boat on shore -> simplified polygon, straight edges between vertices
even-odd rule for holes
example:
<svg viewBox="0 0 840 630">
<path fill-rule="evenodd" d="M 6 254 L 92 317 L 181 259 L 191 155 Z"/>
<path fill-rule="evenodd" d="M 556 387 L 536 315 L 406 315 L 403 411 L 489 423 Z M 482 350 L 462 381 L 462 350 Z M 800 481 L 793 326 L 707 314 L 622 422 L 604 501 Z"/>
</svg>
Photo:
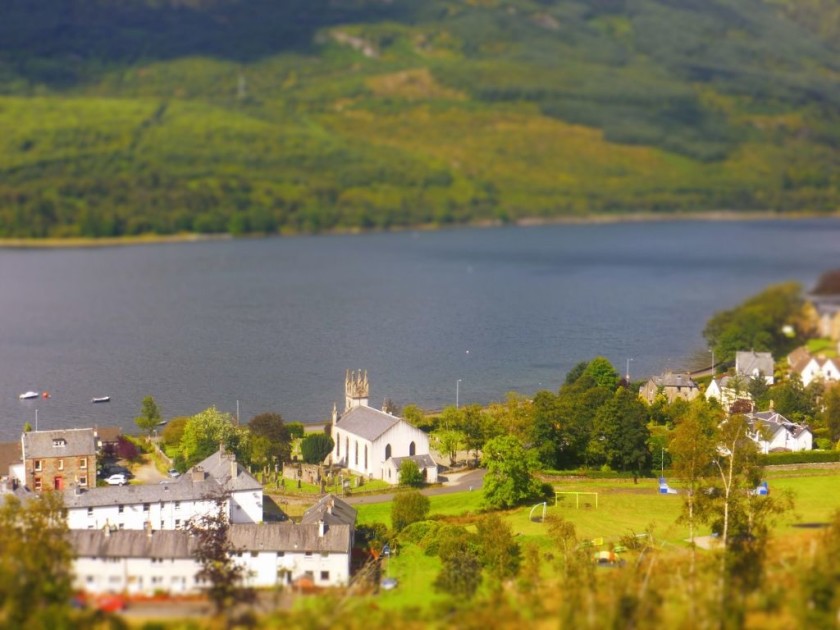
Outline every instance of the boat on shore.
<svg viewBox="0 0 840 630">
<path fill-rule="evenodd" d="M 28 391 L 19 395 L 19 399 L 24 400 L 36 399 L 40 397 L 40 393 L 32 391 Z"/>
<path fill-rule="evenodd" d="M 102 397 L 95 397 L 91 399 L 91 403 L 105 403 L 110 402 L 111 398 L 110 396 L 106 396 Z"/>
</svg>

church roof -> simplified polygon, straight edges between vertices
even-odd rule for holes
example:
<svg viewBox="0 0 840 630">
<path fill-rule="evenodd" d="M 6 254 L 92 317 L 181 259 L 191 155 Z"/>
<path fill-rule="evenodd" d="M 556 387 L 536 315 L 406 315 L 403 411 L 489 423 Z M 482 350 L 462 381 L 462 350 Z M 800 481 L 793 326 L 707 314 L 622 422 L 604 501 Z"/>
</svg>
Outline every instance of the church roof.
<svg viewBox="0 0 840 630">
<path fill-rule="evenodd" d="M 411 460 L 415 462 L 420 469 L 437 467 L 437 464 L 429 454 L 421 454 L 423 455 L 418 455 L 399 457 L 392 457 L 391 460 L 398 471 L 403 461 L 407 460 Z"/>
<path fill-rule="evenodd" d="M 397 424 L 403 420 L 399 418 L 367 406 L 361 405 L 348 410 L 338 421 L 335 427 L 368 441 L 373 441 Z"/>
</svg>

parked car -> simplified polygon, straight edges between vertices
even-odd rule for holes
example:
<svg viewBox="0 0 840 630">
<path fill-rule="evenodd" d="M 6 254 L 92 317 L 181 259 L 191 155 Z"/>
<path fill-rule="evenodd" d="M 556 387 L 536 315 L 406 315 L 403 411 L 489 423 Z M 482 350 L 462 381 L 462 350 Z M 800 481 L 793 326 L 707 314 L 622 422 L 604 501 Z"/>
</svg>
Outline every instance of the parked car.
<svg viewBox="0 0 840 630">
<path fill-rule="evenodd" d="M 176 469 L 173 468 L 168 471 L 169 476 L 174 479 L 179 477 L 181 473 Z"/>
<path fill-rule="evenodd" d="M 117 485 L 121 486 L 127 484 L 128 480 L 125 474 L 121 473 L 112 474 L 112 475 L 105 479 L 105 482 L 110 485 Z"/>
</svg>

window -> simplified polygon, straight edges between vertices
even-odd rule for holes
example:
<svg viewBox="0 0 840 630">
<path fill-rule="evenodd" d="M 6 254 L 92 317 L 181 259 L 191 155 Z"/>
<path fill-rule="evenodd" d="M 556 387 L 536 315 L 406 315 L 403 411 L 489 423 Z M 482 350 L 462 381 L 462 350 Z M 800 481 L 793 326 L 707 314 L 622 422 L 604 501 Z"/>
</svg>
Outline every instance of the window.
<svg viewBox="0 0 840 630">
<path fill-rule="evenodd" d="M 87 486 L 87 476 L 85 475 L 83 475 L 79 477 L 79 484 L 82 486 Z"/>
<path fill-rule="evenodd" d="M 368 449 L 367 444 L 364 448 L 364 469 L 367 470 L 368 468 Z"/>
<path fill-rule="evenodd" d="M 82 469 L 86 469 L 87 467 L 87 460 L 86 458 L 83 458 L 79 459 L 79 468 Z"/>
<path fill-rule="evenodd" d="M 414 456 L 416 453 L 416 449 L 415 442 L 412 441 L 409 446 L 409 456 Z"/>
<path fill-rule="evenodd" d="M 258 552 L 256 551 L 252 551 L 250 555 L 251 555 L 252 558 L 257 558 L 258 556 Z"/>
<path fill-rule="evenodd" d="M 329 556 L 329 552 L 321 552 L 321 554 L 320 554 L 322 558 L 328 558 Z"/>
<path fill-rule="evenodd" d="M 93 516 L 94 512 L 94 510 L 92 507 L 88 507 L 87 510 L 87 515 L 89 516 Z"/>
<path fill-rule="evenodd" d="M 42 481 L 40 477 L 35 477 L 34 480 L 34 489 L 39 492 L 42 488 Z"/>
<path fill-rule="evenodd" d="M 42 471 L 42 460 L 35 460 L 34 463 L 34 470 L 37 471 Z"/>
<path fill-rule="evenodd" d="M 124 505 L 119 505 L 118 508 L 118 513 L 123 513 L 124 511 Z"/>
<path fill-rule="evenodd" d="M 58 462 L 58 470 L 63 470 L 64 468 L 64 463 L 63 459 L 59 459 Z"/>
<path fill-rule="evenodd" d="M 143 506 L 143 511 L 145 512 L 149 512 L 150 510 L 150 504 L 148 503 L 144 503 Z"/>
<path fill-rule="evenodd" d="M 94 576 L 90 575 L 86 576 L 86 582 L 89 584 L 91 584 L 95 582 Z"/>
<path fill-rule="evenodd" d="M 320 579 L 323 581 L 327 581 L 331 578 L 330 577 L 329 571 L 321 571 L 320 574 Z"/>
<path fill-rule="evenodd" d="M 354 441 L 355 447 L 355 465 L 358 466 L 359 462 L 359 450 L 358 445 L 359 447 L 358 441 Z"/>
<path fill-rule="evenodd" d="M 391 458 L 391 453 L 392 453 L 390 444 L 387 444 L 385 450 L 385 459 L 387 460 Z"/>
<path fill-rule="evenodd" d="M 349 462 L 349 437 L 346 437 L 345 440 L 345 451 L 348 462 Z"/>
<path fill-rule="evenodd" d="M 174 504 L 174 509 L 176 510 L 180 510 L 180 501 L 176 501 Z"/>
<path fill-rule="evenodd" d="M 305 552 L 304 555 L 305 558 L 312 558 L 312 554 L 313 555 L 311 551 L 307 551 L 309 552 Z"/>
<path fill-rule="evenodd" d="M 125 524 L 124 523 L 120 523 L 118 527 L 119 530 L 123 530 L 125 528 Z"/>
<path fill-rule="evenodd" d="M 175 522 L 175 529 L 180 529 L 181 524 L 181 520 L 180 519 L 176 519 Z"/>
<path fill-rule="evenodd" d="M 52 444 L 54 448 L 58 448 L 65 447 L 66 445 L 66 440 L 62 438 L 56 438 L 55 440 L 54 438 Z"/>
<path fill-rule="evenodd" d="M 340 434 L 339 436 L 337 432 L 336 437 L 336 453 L 337 457 L 340 457 L 341 453 L 340 438 Z"/>
<path fill-rule="evenodd" d="M 280 558 L 285 556 L 285 552 L 283 551 L 279 551 L 277 552 L 276 553 L 277 557 Z"/>
</svg>

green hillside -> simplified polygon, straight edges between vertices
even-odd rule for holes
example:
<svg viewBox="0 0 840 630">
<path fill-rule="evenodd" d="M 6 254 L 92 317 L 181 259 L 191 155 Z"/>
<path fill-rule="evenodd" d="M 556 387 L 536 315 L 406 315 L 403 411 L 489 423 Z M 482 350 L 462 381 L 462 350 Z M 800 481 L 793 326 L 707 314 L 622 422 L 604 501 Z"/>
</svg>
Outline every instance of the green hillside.
<svg viewBox="0 0 840 630">
<path fill-rule="evenodd" d="M 840 209 L 840 8 L 832 0 L 97 0 L 0 0 L 0 237 L 103 236 L 185 232 L 289 232 L 573 216 L 601 213 L 760 210 L 828 212 Z"/>
</svg>

